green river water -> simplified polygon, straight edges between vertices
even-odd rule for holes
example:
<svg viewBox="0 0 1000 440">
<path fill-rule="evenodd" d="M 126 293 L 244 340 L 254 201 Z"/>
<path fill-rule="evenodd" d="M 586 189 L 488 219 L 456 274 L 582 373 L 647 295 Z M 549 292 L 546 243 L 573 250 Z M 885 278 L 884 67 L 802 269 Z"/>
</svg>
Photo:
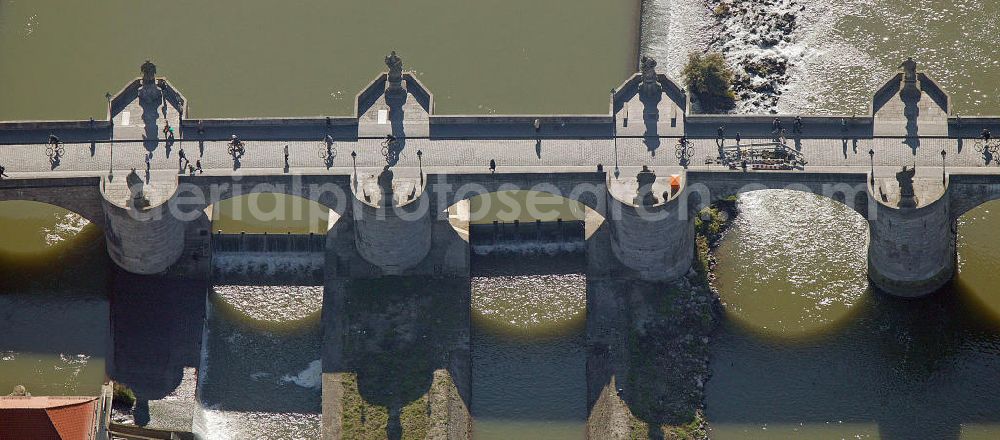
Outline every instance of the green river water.
<svg viewBox="0 0 1000 440">
<path fill-rule="evenodd" d="M 0 0 L 0 120 L 104 117 L 103 96 L 136 75 L 140 62 L 149 57 L 186 93 L 197 116 L 283 116 L 349 113 L 354 94 L 383 67 L 381 55 L 394 48 L 436 94 L 439 113 L 606 112 L 606 92 L 634 69 L 636 8 L 605 1 L 393 2 L 303 1 L 290 5 L 260 1 L 176 2 Z M 959 277 L 942 294 L 906 302 L 872 292 L 866 281 L 864 220 L 832 201 L 799 193 L 761 191 L 740 196 L 741 212 L 718 252 L 719 287 L 727 317 L 712 341 L 711 378 L 707 384 L 707 414 L 714 438 L 783 438 L 987 439 L 1000 437 L 1000 293 L 999 204 L 982 205 L 959 220 Z M 0 203 L 0 394 L 22 383 L 34 394 L 93 394 L 104 380 L 109 341 L 109 262 L 99 229 L 56 207 L 20 202 Z M 479 263 L 473 285 L 473 408 L 477 438 L 583 438 L 586 407 L 583 343 L 585 276 L 550 261 L 537 261 L 532 271 L 488 261 Z M 996 114 L 1000 93 L 995 36 L 998 3 L 982 0 L 954 2 L 834 1 L 807 36 L 812 50 L 781 105 L 783 110 L 856 111 L 906 52 L 907 42 L 951 93 L 961 113 Z M 273 300 L 262 304 L 247 287 L 216 286 L 210 291 L 203 339 L 202 398 L 195 424 L 205 438 L 249 438 L 267 433 L 284 438 L 309 438 L 317 431 L 319 393 L 315 380 L 320 340 L 317 293 L 308 289 L 270 290 Z M 646 25 L 667 28 L 696 16 L 644 16 Z M 679 58 L 689 48 L 669 38 L 661 42 L 661 59 Z M 326 228 L 322 213 L 315 220 L 276 227 L 282 231 Z M 230 232 L 262 226 L 223 217 L 218 225 Z M 275 407 L 260 396 L 288 392 L 288 406 Z M 696 3 L 670 0 L 679 11 Z M 810 12 L 822 4 L 805 0 Z"/>
<path fill-rule="evenodd" d="M 304 0 L 288 2 L 234 0 L 153 2 L 125 0 L 78 2 L 59 0 L 0 0 L 0 120 L 106 118 L 105 92 L 115 92 L 139 74 L 139 65 L 148 58 L 188 97 L 192 116 L 214 117 L 351 115 L 356 94 L 385 67 L 383 57 L 394 49 L 402 55 L 407 70 L 413 70 L 435 94 L 436 110 L 441 113 L 607 113 L 608 92 L 632 72 L 636 62 L 638 2 L 617 3 L 600 0 L 551 1 L 520 0 L 492 1 L 436 0 L 405 2 L 390 0 Z"/>
</svg>

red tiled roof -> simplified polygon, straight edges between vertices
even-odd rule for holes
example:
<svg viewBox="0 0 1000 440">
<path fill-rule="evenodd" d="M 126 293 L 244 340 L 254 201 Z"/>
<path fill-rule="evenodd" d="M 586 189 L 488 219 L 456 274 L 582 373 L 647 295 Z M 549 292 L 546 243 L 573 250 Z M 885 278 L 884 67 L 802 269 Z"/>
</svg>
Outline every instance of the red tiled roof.
<svg viewBox="0 0 1000 440">
<path fill-rule="evenodd" d="M 98 403 L 98 398 L 24 397 L 0 397 L 0 440 L 90 440 L 89 434 L 94 430 L 95 413 Z"/>
</svg>

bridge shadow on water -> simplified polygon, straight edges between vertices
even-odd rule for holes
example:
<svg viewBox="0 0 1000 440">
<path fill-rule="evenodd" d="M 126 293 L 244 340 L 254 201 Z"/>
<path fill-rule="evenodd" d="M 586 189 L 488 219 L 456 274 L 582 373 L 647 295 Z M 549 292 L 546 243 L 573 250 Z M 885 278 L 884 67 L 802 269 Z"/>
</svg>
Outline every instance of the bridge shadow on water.
<svg viewBox="0 0 1000 440">
<path fill-rule="evenodd" d="M 50 250 L 29 254 L 0 252 L 0 349 L 0 353 L 37 353 L 72 357 L 78 355 L 108 358 L 108 303 L 106 293 L 110 279 L 110 268 L 114 266 L 107 254 L 102 229 L 90 223 L 73 238 L 51 246 Z M 10 375 L 2 379 L 30 381 L 32 377 L 14 378 L 17 373 L 4 370 L 0 361 L 0 375 Z M 99 389 L 99 384 L 82 384 L 95 390 Z M 32 383 L 25 382 L 28 392 L 32 392 Z M 10 389 L 0 389 L 0 396 L 9 393 Z M 35 395 L 45 394 L 38 390 Z"/>
<path fill-rule="evenodd" d="M 111 318 L 114 343 L 114 363 L 108 366 L 109 377 L 132 388 L 137 398 L 136 422 L 142 425 L 150 419 L 145 401 L 161 399 L 173 393 L 181 382 L 185 367 L 199 368 L 200 363 L 201 341 L 205 315 L 205 296 L 209 286 L 207 282 L 173 280 L 158 276 L 145 276 L 130 274 L 116 268 L 114 272 L 111 291 Z"/>
<path fill-rule="evenodd" d="M 342 430 L 344 438 L 386 438 L 394 440 L 404 438 L 404 430 L 420 429 L 420 426 L 408 426 L 406 421 L 431 416 L 431 401 L 450 394 L 452 385 L 440 380 L 436 372 L 447 371 L 464 405 L 468 407 L 469 392 L 468 335 L 470 283 L 468 279 L 387 276 L 377 279 L 328 281 L 325 304 L 324 373 L 342 374 L 344 386 Z"/>
<path fill-rule="evenodd" d="M 713 373 L 707 387 L 707 420 L 724 434 L 728 425 L 763 434 L 762 427 L 769 427 L 777 435 L 782 426 L 794 426 L 801 436 L 813 429 L 835 428 L 836 436 L 852 436 L 850 425 L 869 426 L 883 439 L 894 440 L 923 438 L 962 439 L 964 425 L 997 425 L 1000 412 L 1000 396 L 995 389 L 1000 380 L 1000 353 L 995 349 L 1000 343 L 995 317 L 983 313 L 984 308 L 955 282 L 930 297 L 916 300 L 898 299 L 878 292 L 865 294 L 853 307 L 854 312 L 817 334 L 788 339 L 767 336 L 735 320 L 726 318 L 713 339 L 711 366 Z M 845 424 L 838 429 L 830 424 Z"/>
</svg>

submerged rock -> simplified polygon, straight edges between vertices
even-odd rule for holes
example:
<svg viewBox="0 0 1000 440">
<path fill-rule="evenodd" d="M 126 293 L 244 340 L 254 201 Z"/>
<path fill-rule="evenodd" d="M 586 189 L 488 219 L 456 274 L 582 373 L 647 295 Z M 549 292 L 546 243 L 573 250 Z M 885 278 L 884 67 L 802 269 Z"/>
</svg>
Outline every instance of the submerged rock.
<svg viewBox="0 0 1000 440">
<path fill-rule="evenodd" d="M 737 109 L 743 112 L 771 111 L 777 104 L 780 96 L 789 80 L 789 69 L 798 56 L 792 46 L 797 25 L 797 14 L 804 8 L 793 0 L 707 0 L 707 4 L 717 21 L 718 36 L 710 49 L 722 52 L 736 74 L 733 83 L 734 92 L 738 98 Z"/>
</svg>

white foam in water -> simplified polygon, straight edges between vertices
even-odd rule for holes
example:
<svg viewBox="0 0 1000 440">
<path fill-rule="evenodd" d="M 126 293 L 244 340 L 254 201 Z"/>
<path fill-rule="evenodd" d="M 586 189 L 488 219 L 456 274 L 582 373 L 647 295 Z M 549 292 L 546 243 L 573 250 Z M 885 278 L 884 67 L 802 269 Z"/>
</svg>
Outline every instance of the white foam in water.
<svg viewBox="0 0 1000 440">
<path fill-rule="evenodd" d="M 246 275 L 271 276 L 290 273 L 306 273 L 323 268 L 324 258 L 323 253 L 262 253 L 258 254 L 252 253 L 232 253 L 222 252 L 213 254 L 213 266 L 224 273 Z"/>
<path fill-rule="evenodd" d="M 303 319 L 314 315 L 322 309 L 323 293 L 323 288 L 319 286 L 267 286 L 245 285 L 217 285 L 212 288 L 220 299 L 241 313 L 254 320 L 273 322 L 288 322 Z M 231 345 L 237 344 L 240 337 L 238 333 L 234 333 L 228 337 L 227 342 Z"/>
<path fill-rule="evenodd" d="M 532 242 L 491 244 L 477 244 L 471 246 L 471 251 L 477 255 L 487 255 L 497 253 L 522 254 L 543 254 L 554 255 L 559 253 L 572 252 L 580 252 L 585 250 L 585 243 L 582 241 L 571 241 L 569 242 L 545 243 Z"/>
<path fill-rule="evenodd" d="M 662 72 L 683 83 L 680 73 L 689 52 L 722 51 L 731 67 L 742 72 L 744 63 L 768 59 L 788 61 L 785 75 L 775 86 L 780 95 L 753 93 L 738 103 L 736 112 L 759 113 L 774 111 L 778 113 L 865 114 L 873 92 L 897 70 L 896 66 L 908 56 L 914 56 L 918 63 L 951 94 L 958 109 L 968 105 L 970 114 L 983 113 L 982 99 L 1000 92 L 998 81 L 987 79 L 976 86 L 990 72 L 989 67 L 999 64 L 995 48 L 989 41 L 993 34 L 975 29 L 993 29 L 1000 25 L 995 0 L 972 0 L 949 3 L 860 0 L 790 0 L 729 2 L 751 11 L 716 20 L 710 9 L 721 2 L 715 0 L 653 0 L 646 2 L 643 19 L 642 52 L 659 60 Z M 784 40 L 764 50 L 759 43 L 771 20 L 786 13 L 795 16 L 793 29 Z M 759 85 L 764 80 L 757 78 L 753 82 Z"/>
<path fill-rule="evenodd" d="M 653 0 L 644 2 L 644 13 L 642 19 L 641 53 L 658 60 L 658 69 L 677 81 L 681 81 L 681 71 L 690 52 L 701 52 L 712 42 L 713 34 L 711 27 L 715 24 L 703 0 Z"/>
<path fill-rule="evenodd" d="M 321 360 L 315 360 L 310 362 L 307 368 L 294 376 L 288 375 L 283 376 L 280 380 L 284 383 L 288 383 L 290 382 L 304 388 L 312 388 L 316 389 L 320 388 L 322 381 L 322 364 Z"/>
<path fill-rule="evenodd" d="M 321 434 L 320 421 L 321 415 L 317 413 L 275 413 L 224 411 L 217 406 L 205 407 L 200 407 L 195 413 L 192 429 L 197 439 L 204 440 L 233 440 L 266 439 L 310 440 L 320 438 Z"/>
<path fill-rule="evenodd" d="M 73 237 L 80 233 L 90 222 L 78 214 L 71 212 L 66 212 L 52 228 L 45 228 L 44 231 L 46 244 L 50 246 Z"/>
</svg>

